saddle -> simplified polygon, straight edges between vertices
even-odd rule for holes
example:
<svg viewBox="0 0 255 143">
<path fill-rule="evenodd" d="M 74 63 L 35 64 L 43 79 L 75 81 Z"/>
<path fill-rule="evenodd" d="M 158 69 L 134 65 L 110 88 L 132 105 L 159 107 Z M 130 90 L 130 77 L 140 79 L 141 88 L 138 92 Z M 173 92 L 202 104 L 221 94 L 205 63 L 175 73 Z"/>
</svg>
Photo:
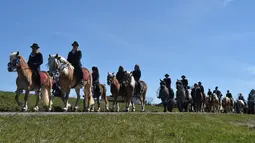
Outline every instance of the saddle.
<svg viewBox="0 0 255 143">
<path fill-rule="evenodd" d="M 33 70 L 32 75 L 32 77 L 33 81 L 34 81 L 38 84 L 36 79 L 39 78 L 41 79 L 41 84 L 44 85 L 46 84 L 47 80 L 47 74 L 46 73 L 48 72 L 40 72 L 40 75 L 39 75 L 35 72 Z"/>
</svg>

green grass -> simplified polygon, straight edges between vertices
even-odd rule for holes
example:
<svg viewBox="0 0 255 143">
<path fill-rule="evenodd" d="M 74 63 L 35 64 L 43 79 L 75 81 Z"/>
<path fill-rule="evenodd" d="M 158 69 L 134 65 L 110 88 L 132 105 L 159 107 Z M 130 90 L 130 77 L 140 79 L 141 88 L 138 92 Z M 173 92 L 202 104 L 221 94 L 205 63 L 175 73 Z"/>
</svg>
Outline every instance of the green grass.
<svg viewBox="0 0 255 143">
<path fill-rule="evenodd" d="M 192 113 L 164 114 L 140 114 L 124 113 L 126 114 L 107 115 L 93 114 L 59 115 L 18 115 L 0 116 L 0 143 L 11 142 L 9 143 L 22 142 L 55 142 L 59 143 L 72 142 L 95 142 L 124 143 L 133 142 L 137 143 L 142 142 L 149 142 L 164 143 L 175 142 L 179 143 L 184 142 L 205 143 L 210 142 L 221 143 L 231 143 L 235 142 L 246 143 L 244 142 L 250 143 L 255 142 L 255 115 L 211 114 L 196 114 Z M 14 93 L 4 92 L 0 92 L 0 111 L 18 111 L 21 109 L 16 104 L 14 97 Z M 62 101 L 58 98 L 55 98 L 54 103 L 54 107 L 59 110 L 63 105 Z M 162 107 L 146 106 L 147 111 L 157 112 L 162 111 Z M 29 99 L 29 103 L 30 111 L 34 104 L 35 96 L 31 95 Z M 74 103 L 75 99 L 70 99 L 70 103 Z M 82 99 L 79 104 L 82 109 Z M 23 102 L 23 95 L 21 99 Z"/>
<path fill-rule="evenodd" d="M 22 108 L 18 106 L 15 100 L 15 93 L 11 92 L 1 92 L 0 90 L 0 112 L 14 112 L 22 110 L 20 109 Z M 56 112 L 61 112 L 64 105 L 61 99 L 57 97 L 55 97 L 53 103 L 54 111 Z M 28 101 L 28 103 L 29 111 L 33 111 L 33 108 L 35 104 L 35 95 L 30 95 Z M 163 108 L 161 107 L 153 106 L 147 105 L 149 106 L 145 106 L 146 110 L 146 111 L 155 112 L 163 111 Z M 79 102 L 79 111 L 80 113 L 83 109 L 83 100 L 82 98 Z M 74 98 L 70 98 L 69 100 L 69 104 L 70 103 L 74 106 L 76 99 Z M 104 106 L 104 101 L 102 101 L 101 104 L 101 111 L 105 111 Z M 23 93 L 20 97 L 20 101 L 24 103 L 24 95 Z M 41 111 L 45 111 L 45 110 L 42 106 L 42 102 L 40 102 L 39 106 Z M 122 102 L 120 105 L 120 110 L 123 111 L 124 111 L 124 105 Z M 136 110 L 139 111 L 140 111 L 141 108 L 140 105 L 136 105 Z M 112 108 L 112 104 L 111 101 L 109 104 L 109 108 Z M 95 106 L 95 111 L 97 108 L 97 103 Z"/>
<path fill-rule="evenodd" d="M 164 143 L 175 142 L 179 143 L 184 142 L 192 142 L 199 143 L 214 142 L 216 143 L 225 142 L 234 143 L 232 142 L 250 143 L 255 142 L 255 132 L 254 128 L 249 128 L 246 124 L 251 124 L 255 125 L 255 116 L 247 115 L 232 115 L 186 114 L 168 114 L 162 115 L 140 114 L 101 115 L 88 114 L 90 115 L 67 115 L 29 116 L 24 116 L 20 115 L 0 117 L 0 142 L 57 142 L 61 143 L 70 142 L 107 142 L 111 143 L 146 142 L 153 142 Z"/>
</svg>

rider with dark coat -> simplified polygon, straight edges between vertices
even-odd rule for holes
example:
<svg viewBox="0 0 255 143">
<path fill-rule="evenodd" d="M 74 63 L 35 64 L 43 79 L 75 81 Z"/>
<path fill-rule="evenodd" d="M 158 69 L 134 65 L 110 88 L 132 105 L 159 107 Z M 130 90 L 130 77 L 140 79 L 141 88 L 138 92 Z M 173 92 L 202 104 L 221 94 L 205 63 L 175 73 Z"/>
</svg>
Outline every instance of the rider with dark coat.
<svg viewBox="0 0 255 143">
<path fill-rule="evenodd" d="M 99 91 L 99 84 L 100 86 L 99 77 L 99 71 L 97 67 L 93 66 L 92 68 L 92 72 L 93 86 L 96 91 Z"/>
<path fill-rule="evenodd" d="M 182 80 L 181 80 L 183 85 L 186 90 L 188 85 L 188 80 L 187 80 L 185 75 L 182 75 L 181 79 L 182 78 Z"/>
<path fill-rule="evenodd" d="M 218 90 L 218 86 L 216 86 L 214 91 L 212 92 L 216 94 L 219 99 L 220 102 L 221 100 L 222 95 L 221 91 Z"/>
<path fill-rule="evenodd" d="M 116 75 L 116 77 L 120 84 L 123 84 L 123 82 L 125 74 L 124 68 L 121 66 L 120 66 Z"/>
<path fill-rule="evenodd" d="M 228 89 L 227 92 L 226 97 L 230 98 L 231 100 L 233 98 L 232 95 Z"/>
<path fill-rule="evenodd" d="M 246 102 L 242 94 L 243 93 L 240 93 L 238 99 L 238 100 L 242 100 L 246 106 Z"/>
<path fill-rule="evenodd" d="M 194 101 L 197 87 L 199 86 L 195 83 L 194 86 L 191 91 L 191 95 L 193 100 Z"/>
<path fill-rule="evenodd" d="M 74 41 L 72 45 L 73 46 L 73 50 L 69 52 L 67 60 L 70 64 L 71 63 L 74 68 L 74 72 L 78 80 L 79 82 L 80 80 L 80 84 L 83 84 L 83 78 L 82 65 L 81 63 L 82 53 L 79 49 L 79 47 L 78 49 L 79 45 L 77 41 Z"/>
<path fill-rule="evenodd" d="M 168 89 L 172 88 L 171 87 L 171 77 L 170 79 L 168 74 L 165 74 L 164 82 L 165 82 Z"/>
<path fill-rule="evenodd" d="M 209 88 L 208 91 L 207 95 L 208 95 L 210 98 L 213 94 Z"/>
<path fill-rule="evenodd" d="M 200 87 L 200 91 L 201 91 L 203 95 L 203 99 L 205 100 L 205 95 L 204 88 L 201 82 L 199 80 L 198 85 Z"/>
<path fill-rule="evenodd" d="M 132 71 L 132 74 L 137 84 L 137 92 L 140 93 L 142 88 L 141 87 L 140 79 L 141 77 L 141 72 L 140 68 L 138 64 L 136 64 L 134 68 L 134 71 Z"/>
<path fill-rule="evenodd" d="M 39 44 L 33 43 L 33 45 L 29 47 L 33 48 L 32 49 L 32 52 L 29 57 L 28 64 L 28 65 L 34 73 L 36 75 L 35 79 L 36 78 L 37 85 L 38 83 L 41 89 L 42 83 L 41 84 L 40 70 L 40 65 L 44 64 L 43 63 L 43 57 L 41 53 L 39 52 L 39 48 L 41 48 L 37 45 Z"/>
</svg>

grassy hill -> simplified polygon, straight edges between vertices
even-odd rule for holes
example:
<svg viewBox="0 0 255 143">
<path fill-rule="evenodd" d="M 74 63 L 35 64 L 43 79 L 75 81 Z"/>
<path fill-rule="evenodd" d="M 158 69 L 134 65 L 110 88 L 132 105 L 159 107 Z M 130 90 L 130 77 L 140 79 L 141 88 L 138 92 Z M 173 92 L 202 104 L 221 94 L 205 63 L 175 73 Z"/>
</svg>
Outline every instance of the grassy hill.
<svg viewBox="0 0 255 143">
<path fill-rule="evenodd" d="M 125 143 L 134 142 L 141 143 L 147 142 L 164 143 L 175 142 L 179 143 L 183 142 L 206 143 L 204 142 L 231 143 L 235 142 L 248 143 L 255 142 L 255 115 L 221 114 L 205 114 L 187 113 L 165 114 L 152 114 L 144 113 L 140 114 L 130 113 L 121 113 L 123 114 L 109 115 L 94 114 L 68 115 L 16 115 L 0 116 L 0 142 L 9 142 L 13 143 L 18 142 L 57 142 L 61 143 L 70 142 L 94 142 Z M 20 109 L 16 104 L 14 97 L 14 93 L 6 92 L 0 92 L 0 111 L 19 111 Z M 162 111 L 162 107 L 147 106 L 147 111 L 157 112 Z M 54 105 L 57 110 L 62 106 L 62 101 L 56 97 L 55 99 Z M 32 94 L 29 99 L 29 107 L 32 108 L 34 103 L 35 98 Z M 70 99 L 73 104 L 75 99 Z M 82 101 L 80 101 L 80 107 L 82 107 Z"/>
</svg>

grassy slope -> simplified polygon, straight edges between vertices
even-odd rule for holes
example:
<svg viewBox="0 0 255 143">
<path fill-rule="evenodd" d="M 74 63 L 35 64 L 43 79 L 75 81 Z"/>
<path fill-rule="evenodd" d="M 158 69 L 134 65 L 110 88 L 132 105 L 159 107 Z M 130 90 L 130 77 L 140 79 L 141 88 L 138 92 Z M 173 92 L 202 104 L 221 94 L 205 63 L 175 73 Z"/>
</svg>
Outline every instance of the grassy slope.
<svg viewBox="0 0 255 143">
<path fill-rule="evenodd" d="M 140 114 L 101 115 L 95 115 L 67 115 L 33 116 L 10 116 L 0 117 L 0 142 L 59 142 L 111 142 L 115 142 L 119 143 L 124 142 L 194 142 L 203 142 L 201 143 L 209 142 L 255 142 L 255 129 L 247 127 L 255 124 L 255 115 L 229 115 L 223 114 L 219 115 L 205 114 L 168 114 L 162 115 Z M 4 92 L 0 92 L 0 111 L 19 111 L 20 109 L 16 104 L 13 93 Z M 162 107 L 147 106 L 147 111 L 162 111 Z M 62 106 L 62 101 L 56 98 L 55 103 L 56 109 L 60 106 Z M 30 108 L 32 108 L 35 100 L 34 95 L 29 98 L 30 104 Z M 73 104 L 75 99 L 70 99 Z M 80 103 L 80 107 L 82 107 L 82 100 Z"/>
<path fill-rule="evenodd" d="M 254 128 L 248 128 L 247 123 L 254 124 L 255 116 L 247 115 L 216 115 L 180 114 L 170 115 L 172 114 L 158 115 L 134 114 L 124 114 L 120 115 L 84 115 L 34 116 L 12 116 L 0 117 L 0 142 L 46 142 L 60 142 L 58 143 L 67 142 L 111 142 L 122 143 L 131 142 L 179 142 L 193 142 L 197 143 L 216 142 L 243 142 L 255 142 L 255 132 Z"/>
<path fill-rule="evenodd" d="M 1 92 L 0 90 L 0 112 L 7 112 L 20 111 L 21 108 L 17 106 L 17 104 L 15 100 L 15 93 L 7 92 Z M 54 111 L 59 112 L 57 111 L 62 111 L 63 103 L 61 99 L 59 98 L 54 98 L 53 105 L 54 103 Z M 32 111 L 33 108 L 35 103 L 35 95 L 30 95 L 28 103 L 29 110 Z M 150 106 L 146 106 L 146 111 L 156 112 L 164 110 L 161 108 L 163 107 Z M 83 100 L 80 100 L 79 105 L 80 109 L 78 110 L 82 111 L 83 107 Z M 69 102 L 70 102 L 73 106 L 76 100 L 77 99 L 71 98 L 70 98 Z M 24 95 L 21 95 L 20 97 L 20 101 L 24 102 Z M 136 105 L 136 110 L 139 111 L 141 110 L 140 105 Z M 101 110 L 104 111 L 104 102 L 102 102 L 101 105 Z M 40 101 L 40 110 L 43 111 L 46 109 L 42 108 L 42 104 Z M 124 110 L 124 104 L 122 103 L 120 107 L 121 110 Z M 109 103 L 109 107 L 112 108 L 112 103 Z M 97 105 L 94 106 L 97 107 Z"/>
</svg>

